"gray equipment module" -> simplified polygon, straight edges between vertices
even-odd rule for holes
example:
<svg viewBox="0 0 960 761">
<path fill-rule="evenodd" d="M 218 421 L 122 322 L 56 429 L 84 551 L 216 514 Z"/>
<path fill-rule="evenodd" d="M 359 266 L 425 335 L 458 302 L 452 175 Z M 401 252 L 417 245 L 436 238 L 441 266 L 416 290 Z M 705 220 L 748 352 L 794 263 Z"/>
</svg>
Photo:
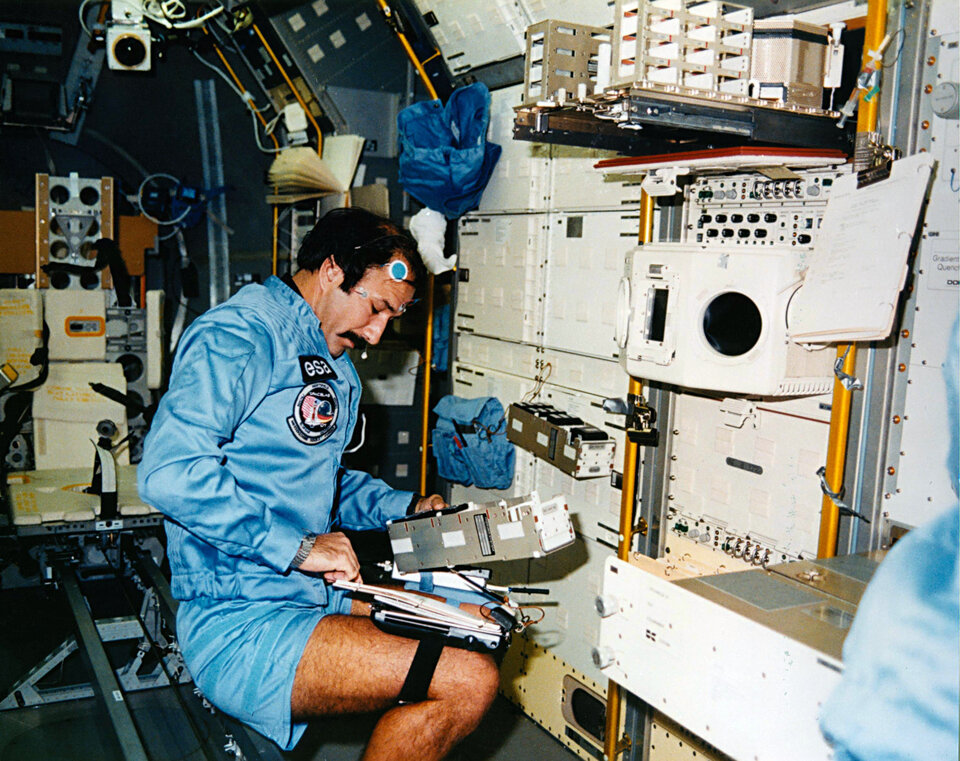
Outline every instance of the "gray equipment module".
<svg viewBox="0 0 960 761">
<path fill-rule="evenodd" d="M 542 503 L 536 491 L 527 496 L 481 504 L 467 503 L 437 511 L 418 514 L 389 522 L 388 530 L 396 568 L 403 573 L 469 565 L 479 563 L 540 557 L 573 543 L 575 536 L 565 497 L 559 496 Z"/>
<path fill-rule="evenodd" d="M 507 431 L 507 439 L 555 466 L 565 473 L 577 479 L 593 478 L 609 476 L 613 468 L 616 443 L 606 432 L 550 405 L 535 403 L 513 403 L 509 410 L 510 421 Z"/>
</svg>

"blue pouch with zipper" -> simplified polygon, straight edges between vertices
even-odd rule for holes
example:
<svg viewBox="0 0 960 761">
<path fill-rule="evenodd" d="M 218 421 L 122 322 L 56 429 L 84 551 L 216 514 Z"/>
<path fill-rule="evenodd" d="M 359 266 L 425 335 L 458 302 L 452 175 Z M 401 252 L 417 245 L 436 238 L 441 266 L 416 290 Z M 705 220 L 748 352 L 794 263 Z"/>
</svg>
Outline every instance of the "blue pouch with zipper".
<svg viewBox="0 0 960 761">
<path fill-rule="evenodd" d="M 515 446 L 506 438 L 506 419 L 503 407 L 499 400 L 493 397 L 469 399 L 448 395 L 442 398 L 433 409 L 439 418 L 432 434 L 432 442 L 440 476 L 447 480 L 466 485 L 474 485 L 480 488 L 507 489 L 512 484 L 515 467 Z"/>
</svg>

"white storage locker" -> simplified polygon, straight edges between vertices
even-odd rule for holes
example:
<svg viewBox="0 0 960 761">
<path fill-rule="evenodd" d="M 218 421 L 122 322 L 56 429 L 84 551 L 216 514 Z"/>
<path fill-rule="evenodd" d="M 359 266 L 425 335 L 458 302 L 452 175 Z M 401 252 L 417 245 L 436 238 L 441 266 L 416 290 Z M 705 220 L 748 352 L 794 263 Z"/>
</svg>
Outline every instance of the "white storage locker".
<svg viewBox="0 0 960 761">
<path fill-rule="evenodd" d="M 827 415 L 798 415 L 795 405 L 781 409 L 781 402 L 738 399 L 716 399 L 681 393 L 677 396 L 672 430 L 662 434 L 669 437 L 672 456 L 668 464 L 669 504 L 677 510 L 706 521 L 708 525 L 728 527 L 739 536 L 751 535 L 765 546 L 786 547 L 795 555 L 816 556 L 822 495 L 816 469 L 825 464 L 829 429 Z"/>
<path fill-rule="evenodd" d="M 631 177 L 617 176 L 611 173 L 603 173 L 593 167 L 601 159 L 617 157 L 614 152 L 560 145 L 552 145 L 550 151 L 549 209 L 561 211 L 609 209 L 608 210 L 630 209 L 638 214 L 641 194 L 641 178 L 636 176 Z"/>
<path fill-rule="evenodd" d="M 630 378 L 615 358 L 603 359 L 550 349 L 543 349 L 540 356 L 543 368 L 549 364 L 548 370 L 550 383 L 564 388 L 598 395 L 603 398 L 618 397 L 625 398 Z"/>
<path fill-rule="evenodd" d="M 608 547 L 592 540 L 579 537 L 574 545 L 540 559 L 530 561 L 530 585 L 549 588 L 551 594 L 531 596 L 524 601 L 534 606 L 544 602 L 544 621 L 526 630 L 528 637 L 593 680 L 603 683 L 606 678 L 593 664 L 591 652 L 599 640 L 599 618 L 595 609 L 595 599 L 602 589 L 604 562 L 615 552 Z"/>
<path fill-rule="evenodd" d="M 490 124 L 487 139 L 501 146 L 502 151 L 482 196 L 478 209 L 482 212 L 500 212 L 537 211 L 546 209 L 550 175 L 549 145 L 513 139 L 513 130 L 515 119 L 514 107 L 520 105 L 523 94 L 523 84 L 495 90 L 491 93 Z"/>
<path fill-rule="evenodd" d="M 456 358 L 458 363 L 492 369 L 508 374 L 520 376 L 528 380 L 531 385 L 539 372 L 540 352 L 535 346 L 514 343 L 492 338 L 463 333 L 458 336 L 457 341 Z"/>
<path fill-rule="evenodd" d="M 614 14 L 614 0 L 520 0 L 526 11 L 531 24 L 549 19 L 565 21 L 573 23 L 597 26 L 612 26 Z"/>
<path fill-rule="evenodd" d="M 458 76 L 477 66 L 523 54 L 524 50 L 524 31 L 530 22 L 518 0 L 418 0 L 414 0 L 452 73 Z"/>
<path fill-rule="evenodd" d="M 528 343 L 536 342 L 542 330 L 542 291 L 546 214 L 531 215 L 467 215 L 460 220 L 460 278 L 454 323 L 456 331 Z"/>
<path fill-rule="evenodd" d="M 618 288 L 624 269 L 624 260 L 637 241 L 638 216 L 627 212 L 609 211 L 605 212 L 559 213 L 550 215 L 547 248 L 546 285 L 546 305 L 543 344 L 548 347 L 608 359 L 619 354 L 615 336 Z"/>
</svg>

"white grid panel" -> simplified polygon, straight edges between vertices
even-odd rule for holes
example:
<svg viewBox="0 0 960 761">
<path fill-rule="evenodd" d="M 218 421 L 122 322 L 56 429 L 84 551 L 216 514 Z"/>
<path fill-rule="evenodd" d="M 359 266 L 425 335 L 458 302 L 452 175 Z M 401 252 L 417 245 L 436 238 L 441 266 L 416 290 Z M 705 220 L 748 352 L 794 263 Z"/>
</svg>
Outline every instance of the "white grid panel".
<svg viewBox="0 0 960 761">
<path fill-rule="evenodd" d="M 815 471 L 825 462 L 829 425 L 824 420 L 779 410 L 780 402 L 768 401 L 750 403 L 743 400 L 717 400 L 683 393 L 677 397 L 671 435 L 671 461 L 666 475 L 670 480 L 669 506 L 688 516 L 700 517 L 715 529 L 727 527 L 738 536 L 750 535 L 766 546 L 775 547 L 791 555 L 816 555 L 822 494 Z"/>
<path fill-rule="evenodd" d="M 592 540 L 579 537 L 574 544 L 546 557 L 530 561 L 530 585 L 550 588 L 550 595 L 529 596 L 523 601 L 533 605 L 549 603 L 543 606 L 545 614 L 543 621 L 527 630 L 531 639 L 592 679 L 602 683 L 606 677 L 593 665 L 591 652 L 599 640 L 599 618 L 595 609 L 595 599 L 601 590 L 605 560 L 615 551 Z"/>
<path fill-rule="evenodd" d="M 613 26 L 615 0 L 519 0 L 525 8 L 531 24 L 549 19 L 565 21 L 573 23 L 597 26 Z"/>
<path fill-rule="evenodd" d="M 539 350 L 533 346 L 502 341 L 497 339 L 467 334 L 460 334 L 457 339 L 456 359 L 458 363 L 492 369 L 508 374 L 520 376 L 527 380 L 528 385 L 532 385 L 539 371 Z"/>
<path fill-rule="evenodd" d="M 460 269 L 462 278 L 468 270 L 468 279 L 459 281 L 455 327 L 458 331 L 522 342 L 534 343 L 542 330 L 542 280 L 545 239 L 546 214 L 530 215 L 469 215 L 460 220 Z"/>
<path fill-rule="evenodd" d="M 541 492 L 547 495 L 561 493 L 566 495 L 573 523 L 578 534 L 615 548 L 617 544 L 621 496 L 621 491 L 611 486 L 609 477 L 576 480 L 546 461 L 538 459 L 536 463 L 536 481 Z M 622 469 L 622 456 L 618 450 L 619 459 L 614 457 L 614 466 L 618 471 Z"/>
<path fill-rule="evenodd" d="M 479 208 L 480 212 L 546 210 L 550 174 L 549 145 L 513 139 L 513 130 L 515 119 L 514 106 L 520 105 L 523 94 L 523 84 L 495 90 L 491 95 L 489 140 L 501 146 L 502 151 L 480 201 Z"/>
<path fill-rule="evenodd" d="M 454 75 L 461 75 L 475 66 L 524 54 L 524 32 L 529 23 L 524 10 L 516 0 L 413 0 L 421 14 L 433 13 L 438 23 L 430 29 L 443 56 Z"/>
<path fill-rule="evenodd" d="M 618 287 L 624 271 L 624 258 L 637 241 L 638 215 L 625 212 L 600 212 L 551 214 L 549 222 L 544 346 L 605 358 L 613 358 L 617 353 L 615 331 Z"/>
<path fill-rule="evenodd" d="M 587 392 L 604 398 L 625 396 L 627 392 L 629 377 L 618 362 L 614 359 L 605 360 L 582 355 L 548 349 L 543 349 L 541 356 L 541 363 L 544 368 L 549 362 L 548 377 L 550 383 L 570 389 Z"/>
<path fill-rule="evenodd" d="M 615 152 L 558 145 L 552 145 L 550 151 L 549 209 L 554 210 L 620 209 L 629 208 L 638 214 L 641 191 L 641 177 L 618 177 L 614 175 L 606 175 L 593 167 L 599 160 L 617 156 Z"/>
</svg>

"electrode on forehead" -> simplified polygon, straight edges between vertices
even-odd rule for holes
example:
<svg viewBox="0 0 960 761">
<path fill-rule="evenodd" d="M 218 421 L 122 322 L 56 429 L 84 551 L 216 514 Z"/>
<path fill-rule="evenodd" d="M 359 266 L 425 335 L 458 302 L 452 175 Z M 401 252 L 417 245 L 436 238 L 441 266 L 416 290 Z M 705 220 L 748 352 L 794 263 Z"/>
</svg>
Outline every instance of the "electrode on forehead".
<svg viewBox="0 0 960 761">
<path fill-rule="evenodd" d="M 407 264 L 403 261 L 399 259 L 396 259 L 383 266 L 387 268 L 388 273 L 392 280 L 399 282 L 406 281 L 409 271 Z"/>
</svg>

